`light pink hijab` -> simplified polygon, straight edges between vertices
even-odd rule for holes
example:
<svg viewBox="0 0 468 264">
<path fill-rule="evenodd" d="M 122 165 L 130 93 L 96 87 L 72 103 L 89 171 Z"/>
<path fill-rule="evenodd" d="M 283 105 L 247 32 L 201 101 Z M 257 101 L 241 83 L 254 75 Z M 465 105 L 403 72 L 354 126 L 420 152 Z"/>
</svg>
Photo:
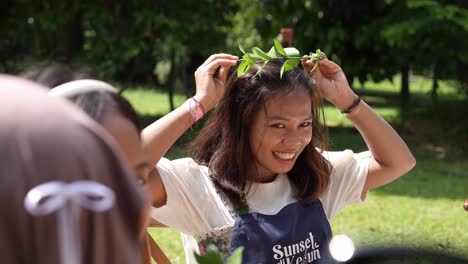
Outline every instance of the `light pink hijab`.
<svg viewBox="0 0 468 264">
<path fill-rule="evenodd" d="M 12 263 L 59 264 L 59 246 L 58 242 L 56 214 L 44 216 L 32 216 L 25 211 L 23 201 L 28 191 L 39 184 L 53 180 L 68 182 L 80 180 L 92 180 L 105 185 L 115 191 L 116 199 L 114 207 L 107 212 L 95 213 L 82 209 L 80 221 L 80 233 L 82 249 L 82 263 L 91 264 L 114 263 L 140 263 L 140 242 L 144 211 L 148 205 L 148 200 L 123 160 L 112 145 L 109 136 L 96 124 L 78 109 L 61 99 L 48 97 L 45 90 L 37 84 L 10 76 L 0 75 L 0 206 L 2 214 L 0 218 L 0 259 L 2 263 Z"/>
</svg>

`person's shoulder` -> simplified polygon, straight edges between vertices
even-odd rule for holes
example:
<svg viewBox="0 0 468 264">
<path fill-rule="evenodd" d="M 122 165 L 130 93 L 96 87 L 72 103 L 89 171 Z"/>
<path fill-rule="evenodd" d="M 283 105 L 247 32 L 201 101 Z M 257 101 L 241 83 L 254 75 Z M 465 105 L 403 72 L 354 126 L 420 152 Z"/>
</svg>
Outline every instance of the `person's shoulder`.
<svg viewBox="0 0 468 264">
<path fill-rule="evenodd" d="M 160 174 L 171 174 L 176 176 L 180 178 L 192 177 L 203 176 L 208 176 L 208 167 L 199 164 L 191 158 L 188 157 L 172 160 L 165 158 L 161 158 L 159 162 L 157 163 L 156 167 Z"/>
<path fill-rule="evenodd" d="M 322 155 L 322 156 L 326 159 L 333 165 L 337 165 L 343 163 L 347 163 L 351 162 L 355 160 L 359 160 L 370 157 L 371 156 L 371 152 L 370 151 L 366 151 L 355 153 L 353 150 L 347 149 L 340 151 L 323 151 L 319 149 L 317 149 Z"/>
<path fill-rule="evenodd" d="M 176 166 L 185 166 L 189 168 L 198 169 L 203 169 L 203 167 L 207 167 L 197 163 L 193 158 L 187 157 L 183 157 L 185 158 L 181 158 L 170 161 Z"/>
<path fill-rule="evenodd" d="M 352 150 L 348 149 L 347 149 L 340 151 L 325 151 L 318 149 L 316 150 L 320 153 L 321 153 L 322 156 L 332 164 L 334 164 L 340 161 L 345 160 L 352 158 L 352 157 L 354 153 Z"/>
<path fill-rule="evenodd" d="M 199 169 L 205 167 L 207 166 L 199 165 L 193 158 L 187 157 L 170 160 L 167 158 L 163 157 L 158 161 L 157 166 L 169 166 L 187 168 Z"/>
</svg>

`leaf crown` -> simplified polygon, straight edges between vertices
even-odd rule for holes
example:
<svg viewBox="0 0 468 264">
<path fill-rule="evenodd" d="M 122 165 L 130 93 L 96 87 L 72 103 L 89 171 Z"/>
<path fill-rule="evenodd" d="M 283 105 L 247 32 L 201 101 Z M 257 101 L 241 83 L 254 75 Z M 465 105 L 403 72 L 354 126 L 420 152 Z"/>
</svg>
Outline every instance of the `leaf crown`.
<svg viewBox="0 0 468 264">
<path fill-rule="evenodd" d="M 284 60 L 283 64 L 280 71 L 281 79 L 284 73 L 290 71 L 299 65 L 302 59 L 308 59 L 316 62 L 311 71 L 312 73 L 318 65 L 318 62 L 324 59 L 324 56 L 321 55 L 321 50 L 317 48 L 316 53 L 310 52 L 309 56 L 301 56 L 300 51 L 293 47 L 284 48 L 278 40 L 273 39 L 274 44 L 267 53 L 261 49 L 257 47 L 253 47 L 250 52 L 246 52 L 244 48 L 239 43 L 239 48 L 243 55 L 240 63 L 237 69 L 237 76 L 239 77 L 245 74 L 250 71 L 257 62 L 264 62 L 257 71 L 255 75 L 259 75 L 267 63 L 273 60 Z"/>
</svg>

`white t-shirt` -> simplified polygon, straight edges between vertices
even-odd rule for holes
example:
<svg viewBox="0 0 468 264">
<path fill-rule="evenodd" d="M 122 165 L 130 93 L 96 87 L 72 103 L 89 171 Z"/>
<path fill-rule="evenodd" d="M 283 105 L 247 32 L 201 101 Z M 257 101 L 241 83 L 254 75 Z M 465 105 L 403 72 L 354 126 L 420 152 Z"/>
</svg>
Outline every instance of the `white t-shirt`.
<svg viewBox="0 0 468 264">
<path fill-rule="evenodd" d="M 185 158 L 172 161 L 162 158 L 156 166 L 160 174 L 167 193 L 167 201 L 164 206 L 152 209 L 152 217 L 158 221 L 183 233 L 183 239 L 187 263 L 193 263 L 193 251 L 198 251 L 196 242 L 190 237 L 194 237 L 196 241 L 202 241 L 208 239 L 213 243 L 212 237 L 217 237 L 217 247 L 223 247 L 222 252 L 229 248 L 233 225 L 235 220 L 226 204 L 216 190 L 209 177 L 208 167 L 199 165 L 190 158 Z M 361 202 L 362 191 L 367 175 L 371 153 L 368 151 L 356 154 L 349 150 L 337 152 L 324 152 L 323 156 L 330 162 L 333 168 L 330 178 L 330 184 L 328 189 L 320 198 L 327 218 L 330 222 L 337 212 L 349 204 Z M 280 174 L 270 183 L 254 183 L 252 190 L 246 198 L 250 211 L 270 215 L 274 215 L 287 205 L 297 201 L 294 197 L 294 192 L 285 174 Z"/>
</svg>

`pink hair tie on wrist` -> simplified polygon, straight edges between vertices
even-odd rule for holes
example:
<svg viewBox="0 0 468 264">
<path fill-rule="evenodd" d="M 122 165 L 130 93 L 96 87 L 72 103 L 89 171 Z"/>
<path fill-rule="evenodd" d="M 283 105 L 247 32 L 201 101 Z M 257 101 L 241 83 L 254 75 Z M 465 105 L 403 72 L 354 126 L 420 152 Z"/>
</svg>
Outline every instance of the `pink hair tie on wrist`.
<svg viewBox="0 0 468 264">
<path fill-rule="evenodd" d="M 188 99 L 185 104 L 186 104 L 187 110 L 191 115 L 195 122 L 199 120 L 204 116 L 204 112 L 203 107 L 196 99 L 192 97 L 193 98 Z"/>
</svg>

